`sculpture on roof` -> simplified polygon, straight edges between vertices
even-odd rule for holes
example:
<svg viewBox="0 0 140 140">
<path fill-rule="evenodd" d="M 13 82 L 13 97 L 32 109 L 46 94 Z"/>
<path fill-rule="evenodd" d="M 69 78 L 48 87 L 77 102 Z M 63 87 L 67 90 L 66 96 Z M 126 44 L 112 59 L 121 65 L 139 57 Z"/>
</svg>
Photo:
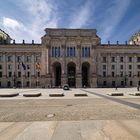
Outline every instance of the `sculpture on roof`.
<svg viewBox="0 0 140 140">
<path fill-rule="evenodd" d="M 140 45 L 140 30 L 132 36 L 130 40 L 130 44 L 133 45 Z"/>
</svg>

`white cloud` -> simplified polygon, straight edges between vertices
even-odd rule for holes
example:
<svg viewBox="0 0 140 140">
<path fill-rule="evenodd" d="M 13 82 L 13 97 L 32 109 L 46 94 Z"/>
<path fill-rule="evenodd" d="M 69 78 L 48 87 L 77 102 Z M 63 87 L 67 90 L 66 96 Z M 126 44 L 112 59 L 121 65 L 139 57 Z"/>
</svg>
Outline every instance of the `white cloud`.
<svg viewBox="0 0 140 140">
<path fill-rule="evenodd" d="M 104 14 L 103 14 L 105 18 L 103 20 L 100 24 L 99 26 L 101 31 L 102 31 L 102 34 L 103 42 L 106 42 L 112 34 L 114 30 L 120 22 L 124 16 L 129 5 L 131 1 L 132 0 L 114 0 L 112 5 L 108 8 Z"/>
<path fill-rule="evenodd" d="M 21 25 L 17 20 L 6 17 L 3 17 L 3 18 L 2 22 L 4 23 L 2 23 L 4 27 L 12 28 L 13 29 L 22 27 L 21 26 Z"/>
<path fill-rule="evenodd" d="M 91 3 L 89 0 L 85 5 L 80 7 L 80 9 L 77 9 L 77 10 L 73 12 L 73 14 L 71 18 L 71 22 L 69 26 L 71 28 L 80 28 L 88 24 L 88 21 L 91 15 L 92 13 L 93 15 L 93 10 L 91 14 L 91 8 L 90 10 L 91 6 L 90 8 L 91 4 Z"/>
<path fill-rule="evenodd" d="M 48 27 L 48 28 L 51 27 L 57 27 L 58 25 L 58 18 L 56 13 L 57 5 L 54 5 L 51 0 L 25 0 L 22 2 L 22 6 L 26 6 L 26 10 L 28 11 L 29 15 L 32 19 L 32 22 L 30 28 L 31 26 L 30 31 L 31 29 L 34 35 L 34 32 L 40 34 L 43 32 L 44 34 L 43 30 Z"/>
<path fill-rule="evenodd" d="M 14 39 L 18 42 L 20 42 L 24 39 L 27 42 L 31 42 L 32 38 L 33 39 L 37 42 L 39 42 L 42 40 L 40 39 L 44 34 L 44 30 L 45 28 L 56 27 L 58 26 L 58 17 L 56 12 L 57 8 L 57 5 L 54 5 L 51 0 L 25 0 L 23 1 L 19 1 L 19 3 L 16 3 L 23 12 L 27 14 L 27 19 L 30 19 L 28 20 L 23 22 L 19 21 L 20 17 L 18 20 L 13 18 L 5 17 L 1 18 L 0 21 L 0 25 L 2 28 L 4 30 Z"/>
</svg>

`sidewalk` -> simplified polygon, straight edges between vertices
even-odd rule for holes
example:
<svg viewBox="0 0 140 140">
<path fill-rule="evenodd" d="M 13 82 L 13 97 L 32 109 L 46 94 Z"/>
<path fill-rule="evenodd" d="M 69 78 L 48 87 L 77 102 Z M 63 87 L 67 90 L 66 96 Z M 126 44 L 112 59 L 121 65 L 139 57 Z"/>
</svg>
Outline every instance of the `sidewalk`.
<svg viewBox="0 0 140 140">
<path fill-rule="evenodd" d="M 111 140 L 139 140 L 140 138 L 140 132 L 139 134 L 140 126 L 140 121 L 138 120 L 133 120 L 113 121 L 95 120 L 93 121 L 60 121 L 40 122 L 13 122 L 3 123 L 5 122 L 0 123 L 0 139 L 3 140 L 106 140 L 104 139 Z"/>
</svg>

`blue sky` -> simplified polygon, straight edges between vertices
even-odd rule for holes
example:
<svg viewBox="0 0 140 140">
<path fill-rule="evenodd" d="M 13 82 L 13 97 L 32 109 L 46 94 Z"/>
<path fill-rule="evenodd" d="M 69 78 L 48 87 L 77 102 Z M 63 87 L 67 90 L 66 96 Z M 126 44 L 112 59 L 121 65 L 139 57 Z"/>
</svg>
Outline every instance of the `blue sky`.
<svg viewBox="0 0 140 140">
<path fill-rule="evenodd" d="M 40 38 L 45 34 L 44 29 L 47 28 L 93 28 L 97 29 L 97 33 L 100 37 L 102 39 L 102 43 L 107 43 L 108 40 L 115 44 L 118 39 L 120 43 L 125 43 L 125 40 L 129 40 L 134 33 L 140 29 L 140 0 L 0 0 L 0 28 L 7 32 L 12 38 L 16 40 L 16 42 L 20 42 L 24 39 L 27 42 L 31 42 L 32 39 L 34 39 L 36 43 L 41 41 Z"/>
</svg>

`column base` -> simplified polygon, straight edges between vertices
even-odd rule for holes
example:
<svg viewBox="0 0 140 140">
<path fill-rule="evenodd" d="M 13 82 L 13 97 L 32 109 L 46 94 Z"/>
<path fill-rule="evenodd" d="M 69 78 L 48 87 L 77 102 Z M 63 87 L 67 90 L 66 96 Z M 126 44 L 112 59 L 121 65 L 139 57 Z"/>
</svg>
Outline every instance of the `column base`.
<svg viewBox="0 0 140 140">
<path fill-rule="evenodd" d="M 61 79 L 61 86 L 63 87 L 64 84 L 68 84 L 67 75 L 68 74 L 62 74 Z"/>
<path fill-rule="evenodd" d="M 81 74 L 77 74 L 76 77 L 76 88 L 81 88 L 82 86 L 82 75 Z"/>
<path fill-rule="evenodd" d="M 90 85 L 91 88 L 96 88 L 97 86 L 97 77 L 94 73 L 91 78 Z"/>
</svg>

